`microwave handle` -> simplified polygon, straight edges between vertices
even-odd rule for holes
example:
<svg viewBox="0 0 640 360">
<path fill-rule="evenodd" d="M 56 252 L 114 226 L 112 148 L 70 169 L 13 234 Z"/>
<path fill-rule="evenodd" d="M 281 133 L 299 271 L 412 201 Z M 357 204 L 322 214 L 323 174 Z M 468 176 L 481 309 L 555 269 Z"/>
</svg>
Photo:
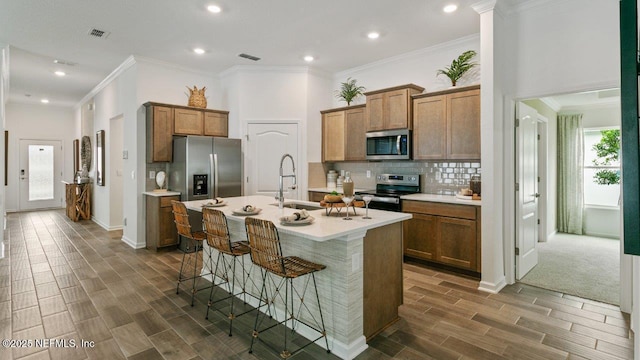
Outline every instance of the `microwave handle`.
<svg viewBox="0 0 640 360">
<path fill-rule="evenodd" d="M 402 155 L 401 152 L 401 141 L 402 135 L 398 135 L 397 138 L 396 143 L 396 147 L 397 155 Z"/>
</svg>

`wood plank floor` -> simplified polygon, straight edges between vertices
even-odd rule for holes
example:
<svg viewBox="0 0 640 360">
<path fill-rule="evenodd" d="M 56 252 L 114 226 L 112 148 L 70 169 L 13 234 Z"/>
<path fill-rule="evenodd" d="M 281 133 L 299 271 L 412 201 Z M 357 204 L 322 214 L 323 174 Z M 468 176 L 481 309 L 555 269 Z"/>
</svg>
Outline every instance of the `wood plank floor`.
<svg viewBox="0 0 640 360">
<path fill-rule="evenodd" d="M 156 253 L 146 250 L 133 250 L 120 240 L 121 232 L 106 232 L 91 221 L 71 223 L 62 210 L 9 214 L 4 244 L 0 249 L 0 319 L 0 332 L 2 339 L 43 339 L 92 340 L 96 346 L 82 348 L 42 347 L 0 348 L 0 359 L 279 359 L 264 346 L 256 347 L 253 354 L 248 353 L 253 315 L 244 316 L 234 320 L 234 337 L 227 336 L 228 323 L 218 312 L 212 312 L 208 320 L 204 319 L 208 292 L 197 293 L 195 306 L 191 307 L 188 291 L 175 295 L 175 281 L 181 257 L 178 251 Z M 629 329 L 629 316 L 613 306 L 519 284 L 507 287 L 499 294 L 488 294 L 477 291 L 478 281 L 413 264 L 404 264 L 404 304 L 400 309 L 401 319 L 369 343 L 370 347 L 357 359 L 633 359 L 633 335 Z M 318 347 L 312 345 L 297 355 L 293 359 L 336 359 Z"/>
</svg>

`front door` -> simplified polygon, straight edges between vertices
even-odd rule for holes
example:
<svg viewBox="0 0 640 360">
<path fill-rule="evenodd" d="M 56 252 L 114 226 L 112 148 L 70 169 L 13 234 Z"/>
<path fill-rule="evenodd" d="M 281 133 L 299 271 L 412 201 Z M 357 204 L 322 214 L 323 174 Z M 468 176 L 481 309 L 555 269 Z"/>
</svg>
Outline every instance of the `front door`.
<svg viewBox="0 0 640 360">
<path fill-rule="evenodd" d="M 19 195 L 20 211 L 29 210 L 62 207 L 63 203 L 62 198 L 62 142 L 58 140 L 27 140 L 21 139 L 19 143 L 20 145 L 19 160 Z"/>
<path fill-rule="evenodd" d="M 518 103 L 517 114 L 519 125 L 516 129 L 516 147 L 517 151 L 516 162 L 516 178 L 518 182 L 516 197 L 516 278 L 520 281 L 538 262 L 538 252 L 536 247 L 538 240 L 538 161 L 537 156 L 538 150 L 537 111 L 523 103 Z"/>
<path fill-rule="evenodd" d="M 246 182 L 245 195 L 265 195 L 274 197 L 278 191 L 280 162 L 283 155 L 288 153 L 293 157 L 296 167 L 296 173 L 300 174 L 303 164 L 299 162 L 298 145 L 298 125 L 294 123 L 249 123 L 247 131 L 245 170 Z M 286 198 L 298 199 L 298 187 L 294 190 L 288 188 L 292 183 L 292 178 L 285 178 L 283 189 Z M 293 172 L 290 159 L 286 159 L 283 168 L 283 174 L 287 175 Z"/>
</svg>

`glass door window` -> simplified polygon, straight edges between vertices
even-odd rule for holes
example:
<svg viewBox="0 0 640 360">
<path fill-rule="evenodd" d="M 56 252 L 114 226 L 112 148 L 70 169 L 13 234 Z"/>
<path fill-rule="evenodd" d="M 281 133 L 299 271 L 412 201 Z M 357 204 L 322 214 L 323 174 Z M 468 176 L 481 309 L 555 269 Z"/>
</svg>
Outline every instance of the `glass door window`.
<svg viewBox="0 0 640 360">
<path fill-rule="evenodd" d="M 49 145 L 29 145 L 28 150 L 28 154 L 29 158 L 28 162 L 29 186 L 28 197 L 29 201 L 46 200 L 54 199 L 54 147 Z"/>
</svg>

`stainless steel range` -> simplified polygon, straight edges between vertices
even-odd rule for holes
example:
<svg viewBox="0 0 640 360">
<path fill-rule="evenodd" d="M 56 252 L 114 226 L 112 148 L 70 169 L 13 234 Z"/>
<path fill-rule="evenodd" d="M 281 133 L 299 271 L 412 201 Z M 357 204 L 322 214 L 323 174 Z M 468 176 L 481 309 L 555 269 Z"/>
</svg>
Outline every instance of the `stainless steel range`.
<svg viewBox="0 0 640 360">
<path fill-rule="evenodd" d="M 380 174 L 376 176 L 376 190 L 360 191 L 356 192 L 356 199 L 361 200 L 363 195 L 372 195 L 373 197 L 368 208 L 376 209 L 400 212 L 402 209 L 401 196 L 420 192 L 420 175 L 416 174 Z"/>
</svg>

